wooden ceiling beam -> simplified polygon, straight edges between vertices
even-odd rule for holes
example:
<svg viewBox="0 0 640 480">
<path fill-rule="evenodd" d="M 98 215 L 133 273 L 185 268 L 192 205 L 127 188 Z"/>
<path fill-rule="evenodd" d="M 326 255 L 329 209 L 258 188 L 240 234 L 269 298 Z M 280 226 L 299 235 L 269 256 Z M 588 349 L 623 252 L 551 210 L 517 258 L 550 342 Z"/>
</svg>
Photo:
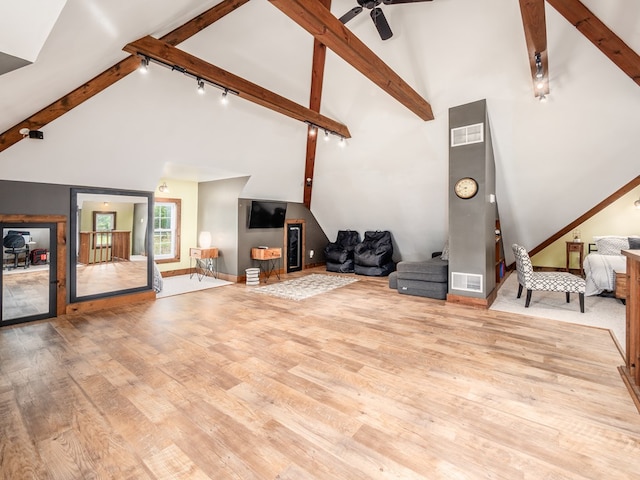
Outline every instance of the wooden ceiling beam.
<svg viewBox="0 0 640 480">
<path fill-rule="evenodd" d="M 150 36 L 146 36 L 125 46 L 123 50 L 135 55 L 142 55 L 168 66 L 174 66 L 184 70 L 188 74 L 228 89 L 242 98 L 287 116 L 303 122 L 309 122 L 346 138 L 350 138 L 350 132 L 346 126 L 253 83 L 218 67 L 162 41 Z"/>
<path fill-rule="evenodd" d="M 591 12 L 587 7 L 578 0 L 547 0 L 547 2 L 599 49 L 617 66 L 633 80 L 636 84 L 640 85 L 640 56 Z"/>
<path fill-rule="evenodd" d="M 24 138 L 20 131 L 22 129 L 37 130 L 63 115 L 134 71 L 140 66 L 140 60 L 134 56 L 130 56 L 117 63 L 82 85 L 31 116 L 0 134 L 0 153 Z M 172 45 L 179 44 L 239 7 L 248 2 L 248 0 L 223 0 L 222 2 L 169 33 L 160 39 Z"/>
<path fill-rule="evenodd" d="M 276 7 L 314 36 L 314 38 L 325 45 L 390 95 L 422 119 L 426 121 L 434 118 L 430 104 L 415 91 L 409 85 L 339 21 L 329 10 L 316 0 L 268 0 Z"/>
<path fill-rule="evenodd" d="M 326 56 L 326 46 L 314 38 L 311 78 L 310 98 L 309 105 L 310 109 L 319 113 L 321 106 L 321 102 Z M 314 175 L 317 144 L 318 135 L 321 133 L 310 125 L 308 131 L 305 164 L 305 171 L 303 197 L 303 204 L 310 210 Z M 331 0 L 320 0 L 327 9 L 330 9 Z"/>
<path fill-rule="evenodd" d="M 544 0 L 520 0 L 520 7 L 524 30 L 535 96 L 539 96 L 549 94 L 549 75 L 547 45 L 545 10 Z M 540 66 L 535 58 L 539 55 Z M 542 75 L 540 78 L 538 74 Z"/>
</svg>

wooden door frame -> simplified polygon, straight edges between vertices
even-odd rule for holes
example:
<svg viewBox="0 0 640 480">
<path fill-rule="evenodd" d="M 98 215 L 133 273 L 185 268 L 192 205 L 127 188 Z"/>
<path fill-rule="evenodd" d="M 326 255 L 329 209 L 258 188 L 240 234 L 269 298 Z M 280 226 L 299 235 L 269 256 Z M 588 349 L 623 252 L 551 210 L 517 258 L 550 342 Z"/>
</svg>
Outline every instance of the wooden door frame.
<svg viewBox="0 0 640 480">
<path fill-rule="evenodd" d="M 66 271 L 66 260 L 67 256 L 66 239 L 67 217 L 62 215 L 17 215 L 0 215 L 0 222 L 12 224 L 26 224 L 43 223 L 56 224 L 56 255 L 57 265 L 56 278 L 57 282 L 56 309 L 56 316 L 63 315 L 66 311 L 67 288 Z"/>
<path fill-rule="evenodd" d="M 283 273 L 288 273 L 288 231 L 289 225 L 294 224 L 302 224 L 301 239 L 301 270 L 305 270 L 306 234 L 306 223 L 304 219 L 286 219 L 284 227 L 284 237 L 283 241 L 284 249 L 283 254 L 284 262 L 283 269 Z"/>
</svg>

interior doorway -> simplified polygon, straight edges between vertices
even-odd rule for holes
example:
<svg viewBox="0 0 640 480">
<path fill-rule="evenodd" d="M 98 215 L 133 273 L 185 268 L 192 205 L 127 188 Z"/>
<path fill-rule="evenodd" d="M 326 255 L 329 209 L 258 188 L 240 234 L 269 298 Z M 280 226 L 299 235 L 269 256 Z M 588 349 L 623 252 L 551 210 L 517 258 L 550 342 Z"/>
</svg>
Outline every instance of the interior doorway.
<svg viewBox="0 0 640 480">
<path fill-rule="evenodd" d="M 0 326 L 54 317 L 65 313 L 66 305 L 66 259 L 67 217 L 62 215 L 36 215 L 6 214 L 0 216 L 0 230 L 3 240 L 11 231 L 14 235 L 13 245 L 21 245 L 12 248 L 3 246 L 2 268 L 0 268 Z M 22 238 L 16 239 L 16 234 Z"/>
<path fill-rule="evenodd" d="M 4 223 L 0 224 L 3 241 L 3 250 L 2 269 L 0 275 L 0 325 L 5 325 L 47 318 L 56 316 L 57 308 L 57 241 L 56 234 L 57 228 L 55 223 Z"/>
<path fill-rule="evenodd" d="M 284 244 L 285 244 L 286 271 L 287 273 L 299 271 L 303 269 L 304 254 L 305 248 L 305 224 L 304 220 L 287 220 L 285 223 L 285 227 L 286 236 Z"/>
</svg>

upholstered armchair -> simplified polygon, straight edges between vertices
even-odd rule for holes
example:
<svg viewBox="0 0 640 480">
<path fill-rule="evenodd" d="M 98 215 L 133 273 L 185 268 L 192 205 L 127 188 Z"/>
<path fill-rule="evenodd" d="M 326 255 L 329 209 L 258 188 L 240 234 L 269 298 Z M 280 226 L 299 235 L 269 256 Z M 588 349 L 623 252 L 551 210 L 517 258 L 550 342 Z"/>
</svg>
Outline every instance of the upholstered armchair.
<svg viewBox="0 0 640 480">
<path fill-rule="evenodd" d="M 324 250 L 327 271 L 343 273 L 354 273 L 354 248 L 360 241 L 360 236 L 357 231 L 345 230 L 339 230 L 337 236 L 336 241 L 328 244 Z"/>
<path fill-rule="evenodd" d="M 392 259 L 393 249 L 391 235 L 389 231 L 367 231 L 362 242 L 355 246 L 354 252 L 355 274 L 374 276 L 386 276 L 395 270 L 395 265 Z"/>
<path fill-rule="evenodd" d="M 531 300 L 532 291 L 541 291 L 562 292 L 566 292 L 566 302 L 570 303 L 570 293 L 579 293 L 580 312 L 584 313 L 584 295 L 586 287 L 585 279 L 567 272 L 535 272 L 526 249 L 519 245 L 513 243 L 512 247 L 515 258 L 517 274 L 519 284 L 518 289 L 517 298 L 521 297 L 523 288 L 527 288 L 527 294 L 525 303 L 525 307 L 528 308 Z"/>
</svg>

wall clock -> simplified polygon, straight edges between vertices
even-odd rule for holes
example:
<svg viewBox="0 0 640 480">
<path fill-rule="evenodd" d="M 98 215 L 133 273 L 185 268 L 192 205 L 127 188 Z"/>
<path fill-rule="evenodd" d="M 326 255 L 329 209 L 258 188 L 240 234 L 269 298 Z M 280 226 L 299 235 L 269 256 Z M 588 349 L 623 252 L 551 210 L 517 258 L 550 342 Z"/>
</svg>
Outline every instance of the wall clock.
<svg viewBox="0 0 640 480">
<path fill-rule="evenodd" d="M 460 179 L 456 182 L 454 187 L 454 191 L 457 196 L 462 199 L 469 199 L 475 196 L 478 190 L 478 184 L 476 180 L 470 177 L 465 177 Z"/>
</svg>

